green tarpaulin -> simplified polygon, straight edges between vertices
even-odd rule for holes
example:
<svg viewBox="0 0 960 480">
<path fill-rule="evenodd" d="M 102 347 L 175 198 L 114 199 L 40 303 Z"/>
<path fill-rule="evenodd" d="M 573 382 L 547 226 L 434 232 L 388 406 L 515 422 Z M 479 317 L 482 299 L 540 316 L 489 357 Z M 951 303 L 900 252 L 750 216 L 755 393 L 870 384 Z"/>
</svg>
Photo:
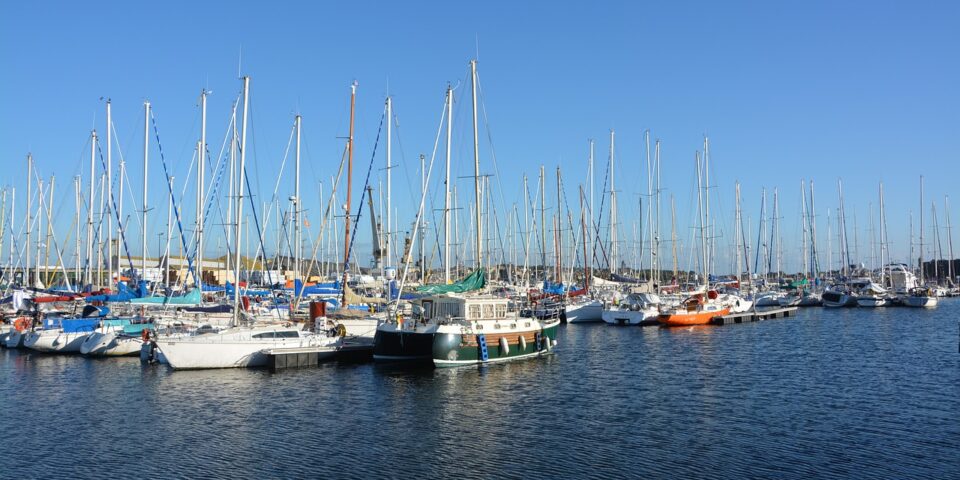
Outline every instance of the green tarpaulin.
<svg viewBox="0 0 960 480">
<path fill-rule="evenodd" d="M 425 285 L 417 288 L 417 292 L 423 294 L 461 293 L 480 289 L 485 286 L 485 274 L 483 269 L 479 269 L 457 282 L 450 284 L 439 284 Z"/>
</svg>

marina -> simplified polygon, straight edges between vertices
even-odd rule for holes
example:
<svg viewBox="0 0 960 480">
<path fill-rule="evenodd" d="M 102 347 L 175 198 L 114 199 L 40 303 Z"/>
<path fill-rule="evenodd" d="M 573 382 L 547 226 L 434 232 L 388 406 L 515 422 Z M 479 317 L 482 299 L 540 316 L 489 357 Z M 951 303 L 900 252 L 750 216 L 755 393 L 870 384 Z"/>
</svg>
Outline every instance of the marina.
<svg viewBox="0 0 960 480">
<path fill-rule="evenodd" d="M 789 318 L 724 326 L 670 328 L 610 327 L 599 323 L 562 325 L 555 354 L 540 359 L 464 369 L 408 368 L 391 364 L 326 362 L 318 368 L 286 370 L 247 369 L 178 371 L 142 365 L 137 358 L 87 359 L 79 356 L 38 354 L 25 350 L 0 350 L 0 395 L 5 401 L 4 431 L 18 438 L 18 454 L 6 457 L 3 476 L 34 477 L 39 468 L 74 471 L 79 476 L 126 476 L 133 467 L 143 476 L 199 476 L 211 471 L 244 472 L 239 477 L 384 476 L 382 458 L 390 458 L 391 474 L 437 478 L 490 468 L 485 456 L 498 457 L 497 468 L 505 472 L 529 467 L 552 477 L 744 477 L 775 468 L 777 478 L 856 477 L 884 479 L 947 478 L 960 469 L 957 386 L 960 382 L 958 344 L 959 300 L 945 299 L 937 309 L 801 309 Z M 507 455 L 503 437 L 533 449 L 529 454 Z M 323 454 L 297 455 L 278 452 L 301 451 L 316 444 Z M 32 435 L 39 417 L 44 419 L 46 435 Z M 82 442 L 65 442 L 79 431 L 87 432 Z M 446 455 L 458 462 L 432 461 Z M 462 455 L 466 446 L 479 455 Z"/>
<path fill-rule="evenodd" d="M 960 478 L 960 252 L 953 251 L 953 209 L 960 169 L 953 144 L 960 130 L 959 2 L 908 3 L 606 2 L 429 2 L 143 3 L 96 0 L 86 3 L 0 2 L 0 63 L 9 73 L 0 92 L 0 427 L 5 445 L 0 478 L 230 478 L 867 479 L 892 480 Z"/>
</svg>

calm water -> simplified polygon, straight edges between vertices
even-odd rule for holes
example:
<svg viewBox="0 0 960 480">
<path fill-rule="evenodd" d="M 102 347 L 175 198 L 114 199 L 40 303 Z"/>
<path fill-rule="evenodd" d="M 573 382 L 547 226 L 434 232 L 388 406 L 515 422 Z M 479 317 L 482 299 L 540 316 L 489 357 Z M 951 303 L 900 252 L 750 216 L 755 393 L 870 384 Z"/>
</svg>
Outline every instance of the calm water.
<svg viewBox="0 0 960 480">
<path fill-rule="evenodd" d="M 731 326 L 670 329 L 576 325 L 561 327 L 558 354 L 545 359 L 481 368 L 410 371 L 370 364 L 338 365 L 273 374 L 262 370 L 174 372 L 161 367 L 142 367 L 136 358 L 101 360 L 0 351 L 0 428 L 4 450 L 0 477 L 271 477 L 400 478 L 497 477 L 600 478 L 631 477 L 716 478 L 960 478 L 960 362 L 958 324 L 960 301 L 947 299 L 935 310 L 803 310 L 798 317 Z"/>
</svg>

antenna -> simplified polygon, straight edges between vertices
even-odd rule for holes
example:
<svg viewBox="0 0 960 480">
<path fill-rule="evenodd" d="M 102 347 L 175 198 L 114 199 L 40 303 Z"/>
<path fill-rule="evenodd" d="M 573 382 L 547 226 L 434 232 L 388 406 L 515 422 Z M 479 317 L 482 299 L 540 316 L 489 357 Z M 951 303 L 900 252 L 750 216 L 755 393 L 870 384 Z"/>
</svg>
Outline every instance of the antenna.
<svg viewBox="0 0 960 480">
<path fill-rule="evenodd" d="M 242 78 L 242 42 L 240 45 L 238 59 L 238 78 Z"/>
</svg>

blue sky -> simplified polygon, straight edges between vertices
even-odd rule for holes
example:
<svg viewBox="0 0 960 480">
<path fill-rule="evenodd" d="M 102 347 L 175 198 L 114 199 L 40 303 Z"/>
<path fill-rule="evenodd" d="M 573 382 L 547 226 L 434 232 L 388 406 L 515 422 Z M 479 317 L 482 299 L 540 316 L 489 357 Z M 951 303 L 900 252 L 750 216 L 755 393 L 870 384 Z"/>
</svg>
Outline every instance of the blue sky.
<svg viewBox="0 0 960 480">
<path fill-rule="evenodd" d="M 270 196 L 295 113 L 303 114 L 304 146 L 303 188 L 306 208 L 317 211 L 314 185 L 334 174 L 348 125 L 349 83 L 358 80 L 355 192 L 359 192 L 387 92 L 392 94 L 400 123 L 399 144 L 395 142 L 395 205 L 404 224 L 412 221 L 419 180 L 417 156 L 432 150 L 446 85 L 467 81 L 468 61 L 478 56 L 483 97 L 499 168 L 499 188 L 506 203 L 523 202 L 518 192 L 522 173 L 535 177 L 540 164 L 563 168 L 568 202 L 576 203 L 576 184 L 585 177 L 588 138 L 597 139 L 598 189 L 606 159 L 608 129 L 616 129 L 622 232 L 631 232 L 639 191 L 645 189 L 643 131 L 663 140 L 663 189 L 675 195 L 682 238 L 695 210 L 693 155 L 707 133 L 711 140 L 715 223 L 733 223 L 733 181 L 741 181 L 745 215 L 757 227 L 761 188 L 780 187 L 787 268 L 797 269 L 800 180 L 816 181 L 821 251 L 826 249 L 826 209 L 836 210 L 836 179 L 843 178 L 849 228 L 856 211 L 863 260 L 867 262 L 870 203 L 876 211 L 878 181 L 885 181 L 888 227 L 895 259 L 907 260 L 908 213 L 918 214 L 919 175 L 926 175 L 926 216 L 934 199 L 942 219 L 944 195 L 955 195 L 960 127 L 959 5 L 952 2 L 657 2 L 584 2 L 568 5 L 552 2 L 415 3 L 111 2 L 4 2 L 0 8 L 0 63 L 6 73 L 0 93 L 0 153 L 4 161 L 1 183 L 23 188 L 26 152 L 32 152 L 43 177 L 57 173 L 58 230 L 67 230 L 73 215 L 71 176 L 87 169 L 86 144 L 90 128 L 105 129 L 102 96 L 113 99 L 114 120 L 132 184 L 141 183 L 142 102 L 149 98 L 155 110 L 165 154 L 179 180 L 185 176 L 199 131 L 198 93 L 210 88 L 208 144 L 217 153 L 232 103 L 239 91 L 238 62 L 242 49 L 242 73 L 252 76 L 252 168 L 259 196 Z M 455 177 L 471 170 L 468 84 L 460 84 L 454 118 Z M 156 145 L 151 154 L 151 205 L 165 205 Z M 493 173 L 489 141 L 481 142 L 483 171 Z M 292 193 L 292 170 L 282 179 L 281 198 Z M 156 233 L 166 220 L 155 214 L 147 225 Z M 725 227 L 723 243 L 733 241 L 729 227 Z"/>
</svg>

